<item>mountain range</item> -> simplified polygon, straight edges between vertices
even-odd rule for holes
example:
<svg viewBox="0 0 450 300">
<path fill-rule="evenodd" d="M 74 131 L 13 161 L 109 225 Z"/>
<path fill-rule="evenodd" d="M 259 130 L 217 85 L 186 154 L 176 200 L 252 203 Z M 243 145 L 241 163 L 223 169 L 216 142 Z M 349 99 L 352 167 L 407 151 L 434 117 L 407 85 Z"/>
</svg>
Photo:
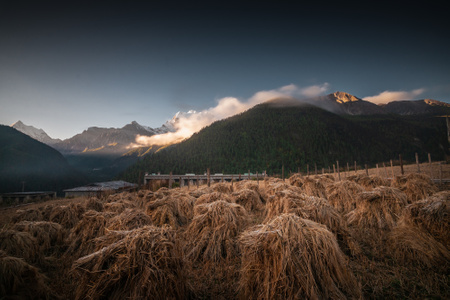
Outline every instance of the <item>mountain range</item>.
<svg viewBox="0 0 450 300">
<path fill-rule="evenodd" d="M 121 128 L 109 128 L 91 127 L 79 134 L 64 140 L 51 139 L 42 129 L 37 129 L 32 126 L 28 126 L 19 121 L 12 125 L 16 129 L 52 147 L 62 153 L 71 165 L 94 181 L 107 180 L 115 176 L 147 155 L 157 152 L 162 146 L 153 145 L 146 147 L 131 147 L 135 142 L 137 136 L 149 136 L 177 131 L 179 117 L 187 117 L 191 114 L 195 114 L 195 110 L 187 112 L 179 112 L 171 119 L 158 128 L 153 128 L 139 124 L 134 121 Z M 297 105 L 308 105 L 317 107 L 342 117 L 361 116 L 368 120 L 373 116 L 382 116 L 386 118 L 402 116 L 427 116 L 450 115 L 450 104 L 434 100 L 428 99 L 409 101 L 397 101 L 382 105 L 378 105 L 344 92 L 336 92 L 331 94 L 302 100 L 292 99 L 275 99 L 271 101 L 272 105 L 288 106 Z M 264 122 L 260 125 L 264 127 Z"/>
</svg>

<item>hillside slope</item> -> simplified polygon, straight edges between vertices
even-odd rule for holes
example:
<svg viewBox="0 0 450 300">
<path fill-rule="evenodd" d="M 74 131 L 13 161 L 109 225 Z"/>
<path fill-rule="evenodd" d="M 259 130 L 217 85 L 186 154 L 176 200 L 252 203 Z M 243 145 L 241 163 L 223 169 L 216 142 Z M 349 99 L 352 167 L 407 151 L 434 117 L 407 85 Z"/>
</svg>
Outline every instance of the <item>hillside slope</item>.
<svg viewBox="0 0 450 300">
<path fill-rule="evenodd" d="M 413 160 L 415 151 L 419 153 L 422 160 L 426 159 L 427 153 L 431 153 L 434 159 L 444 159 L 448 146 L 445 119 L 433 117 L 413 118 L 390 115 L 356 116 L 341 116 L 310 105 L 289 105 L 284 99 L 258 105 L 243 113 L 212 124 L 183 142 L 147 156 L 141 161 L 131 167 L 121 177 L 136 182 L 140 171 L 146 172 L 181 173 L 189 172 L 202 173 L 209 167 L 212 172 L 242 173 L 248 170 L 260 172 L 266 170 L 270 173 L 280 173 L 283 164 L 286 170 L 296 171 L 300 167 L 304 170 L 307 164 L 313 166 L 315 162 L 319 168 L 331 166 L 338 160 L 343 163 L 356 161 L 360 164 L 379 162 L 397 158 L 401 152 L 406 160 Z"/>
<path fill-rule="evenodd" d="M 23 185 L 26 191 L 40 191 L 47 190 L 60 192 L 64 189 L 86 183 L 86 179 L 71 167 L 60 153 L 56 150 L 8 126 L 0 126 L 0 193 L 22 191 Z"/>
</svg>

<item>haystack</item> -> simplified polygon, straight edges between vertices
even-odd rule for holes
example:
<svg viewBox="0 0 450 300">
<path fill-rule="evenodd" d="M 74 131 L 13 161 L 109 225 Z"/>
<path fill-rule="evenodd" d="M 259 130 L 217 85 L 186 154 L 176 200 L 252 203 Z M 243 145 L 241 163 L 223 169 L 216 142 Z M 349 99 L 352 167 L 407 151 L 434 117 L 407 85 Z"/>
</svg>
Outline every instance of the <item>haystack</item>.
<svg viewBox="0 0 450 300">
<path fill-rule="evenodd" d="M 234 191 L 238 191 L 246 189 L 252 190 L 258 193 L 262 202 L 265 203 L 267 198 L 267 195 L 263 187 L 260 186 L 260 184 L 252 180 L 241 180 L 243 181 L 239 181 L 234 184 Z"/>
<path fill-rule="evenodd" d="M 238 254 L 238 248 L 236 242 L 237 236 L 243 229 L 247 221 L 247 213 L 243 207 L 237 204 L 220 200 L 211 203 L 196 205 L 194 209 L 194 218 L 186 230 L 186 237 L 187 243 L 185 248 L 188 258 L 193 261 L 214 262 L 218 262 L 233 258 Z"/>
<path fill-rule="evenodd" d="M 67 206 L 57 206 L 53 207 L 51 213 L 49 217 L 49 221 L 61 224 L 64 228 L 70 229 L 76 225 L 80 219 L 85 210 L 81 205 L 73 203 Z"/>
<path fill-rule="evenodd" d="M 195 199 L 192 197 L 187 195 L 182 197 L 179 195 L 173 195 L 171 194 L 160 199 L 157 199 L 148 203 L 146 208 L 146 212 L 151 218 L 153 224 L 157 226 L 161 226 L 167 224 L 175 228 L 182 226 L 188 223 L 192 215 L 192 211 Z M 180 199 L 176 198 L 180 196 Z"/>
<path fill-rule="evenodd" d="M 351 254 L 355 255 L 360 253 L 360 249 L 358 245 L 351 237 L 348 231 L 346 222 L 343 218 L 325 199 L 294 192 L 290 190 L 287 190 L 282 192 L 278 192 L 276 196 L 271 197 L 266 205 L 266 218 L 264 222 L 267 223 L 279 215 L 289 213 L 293 213 L 302 218 L 310 220 L 327 226 L 328 229 L 335 234 L 341 246 L 346 250 L 351 251 Z"/>
<path fill-rule="evenodd" d="M 113 230 L 130 230 L 145 226 L 152 224 L 151 218 L 140 209 L 125 209 L 121 214 L 117 215 L 109 220 L 107 224 L 108 229 Z"/>
<path fill-rule="evenodd" d="M 2 229 L 0 232 L 0 250 L 4 251 L 9 255 L 16 257 L 22 258 L 31 263 L 38 262 L 42 259 L 41 253 L 39 249 L 38 241 L 30 233 L 13 230 Z"/>
<path fill-rule="evenodd" d="M 85 203 L 86 210 L 92 210 L 100 212 L 102 212 L 104 207 L 102 201 L 101 201 L 95 197 L 91 197 L 86 201 L 86 205 Z"/>
<path fill-rule="evenodd" d="M 359 194 L 364 192 L 366 190 L 357 183 L 352 181 L 344 180 L 335 182 L 327 186 L 326 190 L 328 202 L 337 210 L 342 213 L 347 213 L 356 208 L 358 196 Z"/>
<path fill-rule="evenodd" d="M 388 186 L 390 185 L 389 181 L 379 176 L 373 175 L 369 175 L 369 176 L 361 174 L 357 174 L 359 175 L 352 175 L 347 177 L 347 180 L 353 181 L 359 184 L 365 188 L 366 190 L 370 190 L 379 186 Z"/>
<path fill-rule="evenodd" d="M 195 198 L 199 198 L 201 196 L 205 194 L 208 194 L 214 192 L 214 190 L 210 187 L 202 187 L 191 191 L 189 191 L 189 195 Z"/>
<path fill-rule="evenodd" d="M 390 254 L 394 256 L 399 263 L 421 266 L 430 269 L 442 270 L 443 272 L 447 272 L 450 268 L 450 250 L 437 240 L 425 230 L 409 224 L 399 224 L 391 233 L 389 237 L 388 243 L 390 250 Z"/>
<path fill-rule="evenodd" d="M 90 210 L 86 212 L 81 220 L 77 224 L 74 228 L 72 228 L 68 237 L 69 246 L 66 252 L 67 257 L 77 258 L 85 255 L 92 252 L 95 247 L 91 240 L 97 237 L 105 234 L 107 220 L 102 213 Z"/>
<path fill-rule="evenodd" d="M 271 221 L 267 224 L 255 226 L 242 234 L 240 240 L 242 256 L 242 264 L 240 286 L 242 298 L 247 299 L 343 299 L 361 297 L 361 291 L 358 283 L 347 266 L 345 256 L 341 251 L 332 233 L 324 226 L 309 220 L 303 219 L 294 214 L 282 214 Z"/>
<path fill-rule="evenodd" d="M 64 241 L 66 235 L 66 231 L 60 224 L 52 222 L 44 221 L 33 222 L 27 221 L 22 221 L 22 222 L 15 224 L 13 228 L 15 230 L 29 233 L 36 239 L 39 246 L 40 250 L 44 252 L 51 249 L 52 247 L 62 245 Z"/>
<path fill-rule="evenodd" d="M 160 227 L 147 226 L 132 231 L 119 241 L 91 254 L 77 260 L 73 265 L 73 275 L 79 282 L 76 294 L 76 299 L 181 299 L 189 296 L 183 271 L 183 264 L 181 256 L 176 245 L 176 238 L 174 230 L 167 226 Z"/>
<path fill-rule="evenodd" d="M 295 174 L 289 178 L 289 183 L 294 186 L 301 188 L 302 190 L 306 195 L 319 197 L 324 198 L 326 198 L 326 193 L 325 186 L 319 180 L 312 177 L 304 177 L 298 174 Z"/>
<path fill-rule="evenodd" d="M 439 193 L 424 200 L 421 200 L 408 205 L 404 209 L 399 221 L 399 225 L 403 227 L 405 226 L 418 228 L 424 231 L 430 235 L 450 249 L 450 199 L 445 196 L 448 192 L 444 193 Z M 439 196 L 444 196 L 443 199 Z"/>
<path fill-rule="evenodd" d="M 396 226 L 398 219 L 407 203 L 406 196 L 404 193 L 397 189 L 389 187 L 380 186 L 371 191 L 367 191 L 359 194 L 357 207 L 346 215 L 347 216 L 348 224 L 362 230 L 366 229 L 371 230 L 392 230 L 392 228 Z"/>
<path fill-rule="evenodd" d="M 396 176 L 392 182 L 392 186 L 401 190 L 407 195 L 408 201 L 410 203 L 427 198 L 429 196 L 438 191 L 437 186 L 433 183 L 428 175 L 422 174 L 412 173 L 405 176 Z"/>
<path fill-rule="evenodd" d="M 201 195 L 195 202 L 195 206 L 198 205 L 212 203 L 216 201 L 225 201 L 230 203 L 234 203 L 235 201 L 233 197 L 231 197 L 231 195 L 223 193 L 217 192 L 212 192 L 212 193 Z"/>
<path fill-rule="evenodd" d="M 38 209 L 30 208 L 28 209 L 21 209 L 17 210 L 12 220 L 15 223 L 22 221 L 40 221 L 44 220 L 44 218 L 40 210 Z"/>
<path fill-rule="evenodd" d="M 0 294 L 3 299 L 46 299 L 54 297 L 45 282 L 46 278 L 39 271 L 36 267 L 30 265 L 20 258 L 10 256 L 4 251 L 0 250 Z"/>
<path fill-rule="evenodd" d="M 233 187 L 232 189 L 231 183 L 223 182 L 219 182 L 211 185 L 211 188 L 216 192 L 229 194 L 233 192 Z"/>
<path fill-rule="evenodd" d="M 111 202 L 104 204 L 104 211 L 114 212 L 119 213 L 121 213 L 127 209 L 131 209 L 136 208 L 136 204 L 134 202 L 127 200 L 118 200 L 115 202 Z"/>
<path fill-rule="evenodd" d="M 262 201 L 260 196 L 257 191 L 249 189 L 241 189 L 232 193 L 231 197 L 235 200 L 233 202 L 237 203 L 245 208 L 247 212 L 254 211 L 254 210 L 258 211 L 264 208 L 264 205 Z"/>
</svg>

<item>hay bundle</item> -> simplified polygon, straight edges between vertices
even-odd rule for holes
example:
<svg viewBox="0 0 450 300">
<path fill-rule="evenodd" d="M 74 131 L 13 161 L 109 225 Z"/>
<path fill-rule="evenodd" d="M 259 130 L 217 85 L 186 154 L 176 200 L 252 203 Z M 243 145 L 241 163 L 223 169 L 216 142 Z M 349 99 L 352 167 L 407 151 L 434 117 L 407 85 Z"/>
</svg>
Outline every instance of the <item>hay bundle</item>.
<svg viewBox="0 0 450 300">
<path fill-rule="evenodd" d="M 189 195 L 195 198 L 199 198 L 201 196 L 205 194 L 208 194 L 214 192 L 214 190 L 212 188 L 208 187 L 202 187 L 200 188 L 199 188 L 189 192 Z"/>
<path fill-rule="evenodd" d="M 450 265 L 450 250 L 434 238 L 427 232 L 423 229 L 407 224 L 401 224 L 395 228 L 390 234 L 388 244 L 390 249 L 390 253 L 400 262 L 404 264 L 408 264 L 417 265 L 428 268 L 435 268 L 448 272 Z"/>
<path fill-rule="evenodd" d="M 126 200 L 118 200 L 115 202 L 111 202 L 104 204 L 104 211 L 114 212 L 118 213 L 122 213 L 123 211 L 127 209 L 131 209 L 136 208 L 136 204 L 133 202 Z"/>
<path fill-rule="evenodd" d="M 334 299 L 361 298 L 361 293 L 359 285 L 347 267 L 345 255 L 341 252 L 334 236 L 324 226 L 309 220 L 303 219 L 293 214 L 282 214 L 266 224 L 256 226 L 242 234 L 240 239 L 242 256 L 242 263 L 240 287 L 243 299 Z"/>
<path fill-rule="evenodd" d="M 342 213 L 347 213 L 356 208 L 358 195 L 366 190 L 357 183 L 352 181 L 345 180 L 335 182 L 327 186 L 326 190 L 328 201 L 335 209 Z"/>
<path fill-rule="evenodd" d="M 180 206 L 176 198 L 174 198 L 172 194 L 159 199 L 152 201 L 148 204 L 146 208 L 146 212 L 151 218 L 153 224 L 157 226 L 164 226 L 162 225 L 167 224 L 175 228 L 176 228 L 185 224 L 189 221 L 188 216 L 184 214 L 183 210 L 180 210 Z"/>
<path fill-rule="evenodd" d="M 289 184 L 294 186 L 301 187 L 303 184 L 303 180 L 304 178 L 302 174 L 300 173 L 295 173 L 297 174 L 293 174 L 288 180 Z"/>
<path fill-rule="evenodd" d="M 15 230 L 29 233 L 36 239 L 41 251 L 46 251 L 50 249 L 54 246 L 63 244 L 66 233 L 66 231 L 60 224 L 52 222 L 42 221 L 34 222 L 26 221 L 22 221 L 22 222 L 15 224 L 13 228 Z"/>
<path fill-rule="evenodd" d="M 49 217 L 49 221 L 61 224 L 64 228 L 70 229 L 75 226 L 78 222 L 81 216 L 84 212 L 84 208 L 80 205 L 75 205 L 73 203 L 67 206 L 59 206 L 53 207 L 52 211 Z"/>
<path fill-rule="evenodd" d="M 320 174 L 322 175 L 318 175 L 314 176 L 314 179 L 318 180 L 320 183 L 326 187 L 330 184 L 334 183 L 335 181 L 335 177 L 333 175 L 329 174 Z"/>
<path fill-rule="evenodd" d="M 180 299 L 186 297 L 187 292 L 181 256 L 176 245 L 176 238 L 174 230 L 167 226 L 160 228 L 152 226 L 147 226 L 129 232 L 123 239 L 100 250 L 77 260 L 73 265 L 73 274 L 80 282 L 76 294 L 76 299 Z"/>
<path fill-rule="evenodd" d="M 367 191 L 359 194 L 357 208 L 346 215 L 349 225 L 354 225 L 361 229 L 374 229 L 391 230 L 397 223 L 397 221 L 402 212 L 403 208 L 407 205 L 406 195 L 399 190 L 394 188 L 381 186 L 376 188 L 371 191 Z"/>
<path fill-rule="evenodd" d="M 266 205 L 266 218 L 264 222 L 267 223 L 279 215 L 289 213 L 293 213 L 302 218 L 310 220 L 327 226 L 328 229 L 334 233 L 343 249 L 350 251 L 354 255 L 360 253 L 360 248 L 352 239 L 348 231 L 346 222 L 332 206 L 324 199 L 299 193 L 295 193 L 289 190 L 280 192 L 275 196 L 270 198 L 269 202 Z"/>
<path fill-rule="evenodd" d="M 41 254 L 37 240 L 30 233 L 13 230 L 8 230 L 4 229 L 0 231 L 0 250 L 4 251 L 9 255 L 22 258 L 31 263 L 38 262 L 42 259 Z"/>
<path fill-rule="evenodd" d="M 246 189 L 252 190 L 258 193 L 262 202 L 265 203 L 267 198 L 267 194 L 266 194 L 264 189 L 260 187 L 259 183 L 256 182 L 251 180 L 244 180 L 242 181 L 236 182 L 235 185 L 234 190 L 237 191 L 243 190 Z"/>
<path fill-rule="evenodd" d="M 235 203 L 239 204 L 245 208 L 248 212 L 255 210 L 259 210 L 263 209 L 264 206 L 260 196 L 257 191 L 249 189 L 241 189 L 231 194 Z"/>
<path fill-rule="evenodd" d="M 238 247 L 236 242 L 236 238 L 246 224 L 247 220 L 247 214 L 244 208 L 237 204 L 224 201 L 216 201 L 206 204 L 196 205 L 194 209 L 194 218 L 186 230 L 187 243 L 185 248 L 188 258 L 194 261 L 213 262 L 218 262 L 230 259 L 236 256 L 238 252 Z"/>
<path fill-rule="evenodd" d="M 100 212 L 102 212 L 104 207 L 103 208 L 103 204 L 101 201 L 94 197 L 90 197 L 86 202 L 85 207 L 86 205 L 86 210 L 92 210 Z"/>
<path fill-rule="evenodd" d="M 229 195 L 224 193 L 216 192 L 212 192 L 212 193 L 201 195 L 195 202 L 195 206 L 199 205 L 204 204 L 212 203 L 216 201 L 225 201 L 230 203 L 234 203 L 234 199 Z"/>
<path fill-rule="evenodd" d="M 277 192 L 285 190 L 290 189 L 294 186 L 291 185 L 286 183 L 279 179 L 269 179 L 268 181 L 267 179 L 266 192 L 268 197 L 275 195 Z"/>
<path fill-rule="evenodd" d="M 67 240 L 70 242 L 69 246 L 66 252 L 66 255 L 76 258 L 87 254 L 93 251 L 95 245 L 90 241 L 97 237 L 105 234 L 107 221 L 103 214 L 95 211 L 90 210 L 85 213 L 80 221 L 75 227 L 71 229 L 70 233 Z"/>
<path fill-rule="evenodd" d="M 47 299 L 53 296 L 45 282 L 46 277 L 39 273 L 38 269 L 26 263 L 23 259 L 10 256 L 7 255 L 4 251 L 0 250 L 0 294 L 3 299 Z"/>
<path fill-rule="evenodd" d="M 42 214 L 40 210 L 36 209 L 30 208 L 31 209 L 17 210 L 15 216 L 11 220 L 15 223 L 22 221 L 42 221 L 44 220 L 44 216 Z"/>
<path fill-rule="evenodd" d="M 141 210 L 139 209 L 126 209 L 120 214 L 110 219 L 107 226 L 111 230 L 130 230 L 134 229 L 148 225 L 151 225 L 152 222 L 150 217 Z"/>
<path fill-rule="evenodd" d="M 134 200 L 138 208 L 144 209 L 150 200 L 154 199 L 154 194 L 152 191 L 146 190 L 140 190 L 137 195 L 137 198 Z"/>
<path fill-rule="evenodd" d="M 444 201 L 440 196 L 446 194 L 442 193 L 434 197 L 430 197 L 427 199 L 415 202 L 406 206 L 399 221 L 399 225 L 404 226 L 411 226 L 423 230 L 450 249 L 450 199 L 446 198 Z"/>
<path fill-rule="evenodd" d="M 324 185 L 318 180 L 313 178 L 307 177 L 306 176 L 303 180 L 301 188 L 306 195 L 318 197 L 322 198 L 326 198 L 326 190 Z"/>
<path fill-rule="evenodd" d="M 389 181 L 379 176 L 373 175 L 369 175 L 369 176 L 361 174 L 357 174 L 359 175 L 352 175 L 347 177 L 347 180 L 353 181 L 359 184 L 365 188 L 366 190 L 370 190 L 379 186 L 390 186 Z"/>
<path fill-rule="evenodd" d="M 211 187 L 215 192 L 224 193 L 228 194 L 233 192 L 233 189 L 230 183 L 222 182 L 218 182 L 220 183 L 216 183 L 212 185 L 211 186 Z"/>
<path fill-rule="evenodd" d="M 423 174 L 419 174 L 413 173 L 406 176 L 396 176 L 392 182 L 392 186 L 401 190 L 407 195 L 408 200 L 410 203 L 427 198 L 429 196 L 438 191 L 438 188 L 434 185 L 429 176 Z"/>
<path fill-rule="evenodd" d="M 196 198 L 188 194 L 179 192 L 177 193 L 173 193 L 173 197 L 175 200 L 179 214 L 185 217 L 188 221 L 193 219 L 194 206 L 197 200 Z"/>
</svg>

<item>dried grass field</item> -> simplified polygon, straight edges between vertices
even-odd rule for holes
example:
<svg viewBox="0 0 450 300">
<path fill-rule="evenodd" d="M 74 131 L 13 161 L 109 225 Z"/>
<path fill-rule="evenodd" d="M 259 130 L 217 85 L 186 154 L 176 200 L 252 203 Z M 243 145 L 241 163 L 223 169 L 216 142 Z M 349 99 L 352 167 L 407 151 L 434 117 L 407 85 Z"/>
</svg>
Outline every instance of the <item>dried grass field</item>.
<svg viewBox="0 0 450 300">
<path fill-rule="evenodd" d="M 210 187 L 169 189 L 162 188 L 155 192 L 144 190 L 134 193 L 122 193 L 98 198 L 81 198 L 57 200 L 16 208 L 0 210 L 0 298 L 11 299 L 298 299 L 379 299 L 383 298 L 450 299 L 450 193 L 446 186 L 438 186 L 431 181 L 424 165 L 421 174 L 411 173 L 391 179 L 386 178 L 384 170 L 371 170 L 368 177 L 363 172 L 342 174 L 340 182 L 334 175 L 304 176 L 295 173 L 286 180 L 267 178 L 263 181 L 246 181 L 214 184 Z"/>
</svg>

